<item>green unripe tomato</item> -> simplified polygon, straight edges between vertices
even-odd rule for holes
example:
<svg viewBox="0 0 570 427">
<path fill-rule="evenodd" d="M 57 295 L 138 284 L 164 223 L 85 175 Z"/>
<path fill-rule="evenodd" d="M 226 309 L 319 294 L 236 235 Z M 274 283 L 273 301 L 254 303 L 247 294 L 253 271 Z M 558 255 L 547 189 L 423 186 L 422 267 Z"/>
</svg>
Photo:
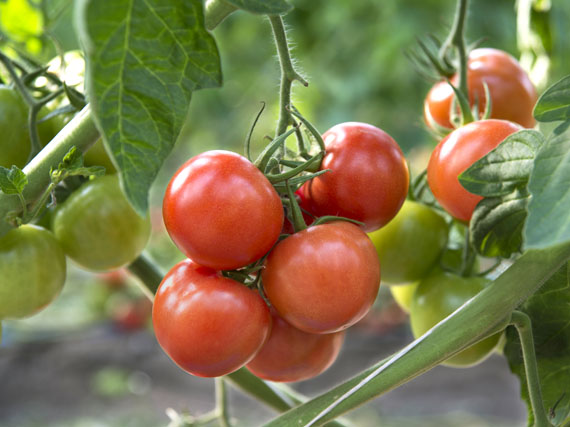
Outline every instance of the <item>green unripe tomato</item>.
<svg viewBox="0 0 570 427">
<path fill-rule="evenodd" d="M 448 227 L 444 218 L 428 206 L 412 201 L 407 200 L 398 213 L 386 226 L 369 234 L 378 254 L 380 262 L 383 282 L 396 284 L 401 283 L 408 283 L 417 281 L 428 275 L 436 263 L 446 245 L 448 233 Z"/>
<path fill-rule="evenodd" d="M 389 288 L 393 298 L 403 311 L 409 314 L 413 296 L 418 285 L 418 282 L 410 284 L 406 284 L 391 286 Z"/>
<path fill-rule="evenodd" d="M 21 318 L 33 315 L 48 305 L 60 292 L 64 284 L 66 276 L 66 260 L 63 250 L 52 233 L 40 227 L 32 225 L 23 225 L 10 231 L 0 239 L 0 319 L 11 318 Z"/>
<path fill-rule="evenodd" d="M 24 166 L 27 160 L 30 150 L 30 144 L 27 117 L 27 107 L 20 95 L 16 90 L 6 86 L 0 86 L 0 130 L 1 134 L 0 143 L 0 166 L 9 168 L 13 165 L 20 167 Z"/>
<path fill-rule="evenodd" d="M 491 282 L 483 277 L 463 277 L 436 269 L 431 275 L 420 282 L 413 296 L 410 311 L 410 323 L 414 337 L 418 338 L 486 287 Z M 445 361 L 444 365 L 455 367 L 467 367 L 479 363 L 491 354 L 497 345 L 501 334 L 498 333 L 473 345 Z"/>
<path fill-rule="evenodd" d="M 67 255 L 83 268 L 93 271 L 103 271 L 112 270 L 126 265 L 133 261 L 143 250 L 148 240 L 150 233 L 150 218 L 141 218 L 130 205 L 120 187 L 117 175 L 107 175 L 92 180 L 81 187 L 68 198 L 56 211 L 53 222 L 53 230 Z"/>
</svg>

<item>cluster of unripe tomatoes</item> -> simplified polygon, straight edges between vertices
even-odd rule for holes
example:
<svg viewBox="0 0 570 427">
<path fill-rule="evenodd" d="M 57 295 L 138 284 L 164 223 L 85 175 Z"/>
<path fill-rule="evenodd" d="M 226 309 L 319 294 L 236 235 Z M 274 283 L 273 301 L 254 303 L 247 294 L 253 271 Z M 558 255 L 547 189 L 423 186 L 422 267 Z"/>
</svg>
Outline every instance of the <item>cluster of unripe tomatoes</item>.
<svg viewBox="0 0 570 427">
<path fill-rule="evenodd" d="M 175 173 L 166 191 L 163 203 L 164 222 L 173 241 L 188 258 L 170 269 L 158 289 L 153 308 L 153 322 L 157 339 L 164 350 L 181 368 L 194 375 L 211 377 L 227 374 L 245 366 L 258 377 L 275 381 L 297 381 L 314 377 L 330 366 L 339 353 L 345 330 L 363 317 L 374 302 L 380 283 L 380 264 L 383 282 L 393 284 L 395 298 L 410 312 L 413 335 L 420 336 L 489 284 L 489 280 L 474 274 L 474 266 L 460 274 L 464 250 L 447 246 L 452 222 L 459 228 L 467 224 L 480 197 L 464 190 L 457 176 L 522 126 L 533 126 L 532 111 L 537 93 L 517 62 L 506 53 L 491 49 L 479 49 L 471 52 L 468 75 L 470 101 L 484 111 L 486 84 L 492 100 L 491 119 L 477 121 L 452 130 L 453 92 L 446 83 L 439 83 L 429 92 L 425 105 L 426 123 L 438 131 L 446 128 L 449 133 L 433 151 L 427 170 L 428 184 L 443 211 L 408 199 L 409 176 L 406 161 L 397 143 L 388 134 L 371 125 L 353 122 L 336 125 L 322 136 L 325 148 L 319 174 L 286 190 L 276 186 L 249 159 L 226 151 L 208 151 L 189 160 Z M 494 350 L 500 338 L 496 334 L 449 359 L 448 364 L 461 367 L 479 362 Z M 303 218 L 299 227 L 299 211 Z"/>
</svg>

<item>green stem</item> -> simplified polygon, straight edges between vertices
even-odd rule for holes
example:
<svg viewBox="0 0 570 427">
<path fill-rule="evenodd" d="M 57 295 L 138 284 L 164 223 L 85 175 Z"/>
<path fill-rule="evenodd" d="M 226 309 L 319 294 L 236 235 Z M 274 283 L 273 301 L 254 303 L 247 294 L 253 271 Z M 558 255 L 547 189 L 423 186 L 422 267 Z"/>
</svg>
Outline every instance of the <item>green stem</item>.
<svg viewBox="0 0 570 427">
<path fill-rule="evenodd" d="M 127 267 L 130 272 L 137 277 L 140 281 L 141 288 L 144 294 L 152 301 L 154 300 L 154 296 L 164 276 L 157 265 L 149 258 L 149 256 L 143 253 L 138 257 Z"/>
<path fill-rule="evenodd" d="M 291 123 L 291 119 L 289 111 L 291 100 L 291 90 L 293 81 L 297 80 L 305 86 L 309 86 L 306 80 L 295 71 L 291 58 L 285 30 L 282 18 L 278 15 L 270 15 L 269 17 L 278 54 L 281 70 L 280 99 L 280 108 L 278 124 L 277 125 L 276 136 L 283 134 Z"/>
<path fill-rule="evenodd" d="M 84 153 L 99 139 L 99 134 L 92 119 L 89 107 L 85 107 L 33 160 L 22 169 L 28 178 L 28 184 L 24 189 L 23 194 L 27 204 L 33 203 L 41 197 L 51 182 L 50 173 L 51 168 L 56 168 L 70 149 L 75 146 Z M 9 231 L 11 227 L 4 219 L 8 213 L 13 211 L 21 212 L 20 200 L 16 196 L 8 195 L 0 192 L 0 237 Z"/>
<path fill-rule="evenodd" d="M 432 368 L 467 347 L 504 328 L 508 325 L 512 311 L 533 294 L 566 262 L 570 259 L 570 243 L 545 250 L 528 250 L 489 286 L 443 321 L 385 362 L 380 362 L 350 380 L 307 402 L 289 411 L 268 424 L 272 426 L 291 425 L 310 425 L 321 424 L 353 409 L 409 381 Z"/>
<path fill-rule="evenodd" d="M 218 415 L 221 427 L 231 427 L 231 423 L 229 415 L 227 396 L 226 387 L 225 381 L 223 377 L 215 377 L 216 397 L 216 408 Z"/>
<path fill-rule="evenodd" d="M 524 363 L 527 382 L 527 386 L 535 422 L 535 427 L 550 427 L 553 425 L 549 422 L 543 402 L 534 344 L 531 320 L 529 316 L 522 312 L 518 311 L 513 311 L 511 319 L 511 323 L 517 330 L 520 339 Z"/>
<path fill-rule="evenodd" d="M 224 0 L 207 0 L 205 4 L 204 12 L 205 16 L 205 25 L 208 30 L 212 30 L 216 28 L 224 19 L 232 13 L 238 9 L 234 6 L 228 3 Z"/>
</svg>

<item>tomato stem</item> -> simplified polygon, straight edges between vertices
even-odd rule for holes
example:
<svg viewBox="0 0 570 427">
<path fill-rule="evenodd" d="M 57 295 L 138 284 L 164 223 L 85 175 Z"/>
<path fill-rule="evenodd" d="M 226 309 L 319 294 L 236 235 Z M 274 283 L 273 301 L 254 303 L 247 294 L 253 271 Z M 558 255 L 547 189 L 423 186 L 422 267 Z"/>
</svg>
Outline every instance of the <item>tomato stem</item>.
<svg viewBox="0 0 570 427">
<path fill-rule="evenodd" d="M 225 381 L 223 377 L 216 377 L 215 380 L 216 407 L 221 427 L 230 427 L 231 423 L 229 415 L 229 410 L 228 406 L 226 386 Z"/>
<path fill-rule="evenodd" d="M 154 300 L 154 296 L 164 276 L 163 272 L 159 268 L 144 252 L 132 262 L 126 269 L 140 280 L 137 283 L 147 298 L 152 301 Z"/>
<path fill-rule="evenodd" d="M 268 15 L 272 29 L 281 68 L 280 101 L 280 107 L 279 118 L 276 131 L 276 136 L 283 134 L 292 122 L 288 109 L 291 103 L 291 90 L 293 81 L 298 81 L 305 86 L 308 86 L 308 82 L 294 69 L 291 57 L 287 39 L 283 21 L 281 16 L 277 15 Z"/>
<path fill-rule="evenodd" d="M 520 339 L 527 382 L 527 386 L 535 422 L 534 427 L 551 427 L 552 425 L 548 419 L 543 403 L 535 350 L 533 336 L 531 319 L 528 315 L 520 311 L 513 311 L 510 324 L 516 328 Z"/>
</svg>

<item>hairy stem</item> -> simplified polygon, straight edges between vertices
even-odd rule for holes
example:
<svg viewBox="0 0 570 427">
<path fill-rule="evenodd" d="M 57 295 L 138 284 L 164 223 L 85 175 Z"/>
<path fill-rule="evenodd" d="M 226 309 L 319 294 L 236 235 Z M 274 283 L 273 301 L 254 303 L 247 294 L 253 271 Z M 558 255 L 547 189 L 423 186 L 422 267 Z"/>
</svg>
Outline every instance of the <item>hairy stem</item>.
<svg viewBox="0 0 570 427">
<path fill-rule="evenodd" d="M 276 136 L 283 134 L 292 122 L 289 111 L 291 103 L 291 95 L 292 83 L 296 80 L 300 82 L 305 86 L 309 86 L 306 80 L 295 71 L 291 58 L 285 30 L 282 18 L 278 15 L 270 15 L 269 17 L 278 54 L 281 70 L 280 97 L 280 105 L 279 118 L 276 131 Z"/>
<path fill-rule="evenodd" d="M 528 389 L 530 399 L 535 422 L 534 427 L 550 427 L 553 425 L 549 422 L 543 402 L 534 344 L 531 320 L 529 316 L 522 312 L 518 311 L 513 311 L 511 319 L 511 324 L 516 328 L 519 335 L 522 350 Z"/>
</svg>

